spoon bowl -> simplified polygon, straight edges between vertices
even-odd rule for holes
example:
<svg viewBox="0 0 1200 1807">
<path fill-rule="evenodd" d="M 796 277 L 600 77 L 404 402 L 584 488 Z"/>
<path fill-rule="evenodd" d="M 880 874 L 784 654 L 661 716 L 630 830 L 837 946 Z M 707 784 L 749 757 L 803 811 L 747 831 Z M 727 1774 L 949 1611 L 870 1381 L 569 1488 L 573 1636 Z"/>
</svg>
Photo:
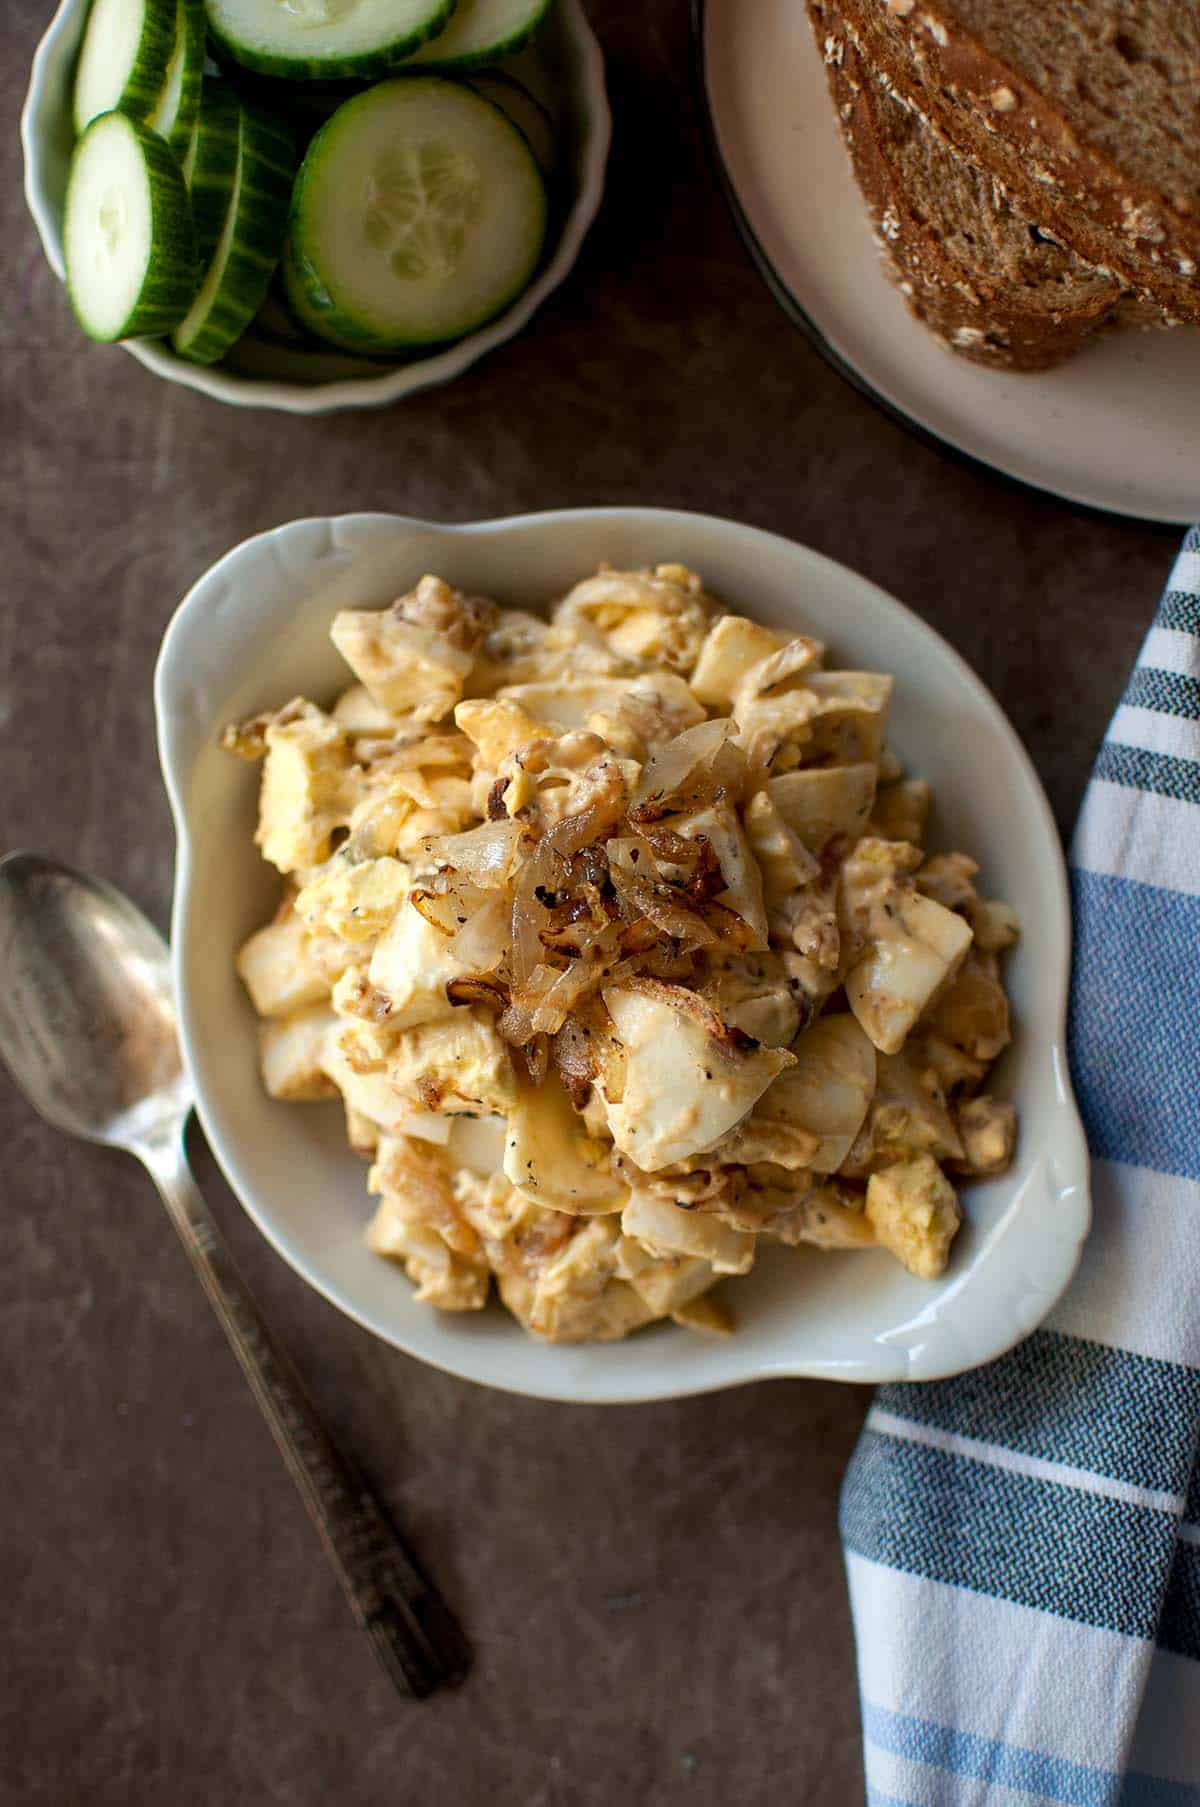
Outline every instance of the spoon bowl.
<svg viewBox="0 0 1200 1807">
<path fill-rule="evenodd" d="M 181 1061 L 167 945 L 149 921 L 115 889 L 55 862 L 21 851 L 0 862 L 0 1052 L 40 1114 L 65 1132 L 101 1144 L 139 1148 L 179 1129 L 191 1105 L 191 1092 Z"/>
</svg>

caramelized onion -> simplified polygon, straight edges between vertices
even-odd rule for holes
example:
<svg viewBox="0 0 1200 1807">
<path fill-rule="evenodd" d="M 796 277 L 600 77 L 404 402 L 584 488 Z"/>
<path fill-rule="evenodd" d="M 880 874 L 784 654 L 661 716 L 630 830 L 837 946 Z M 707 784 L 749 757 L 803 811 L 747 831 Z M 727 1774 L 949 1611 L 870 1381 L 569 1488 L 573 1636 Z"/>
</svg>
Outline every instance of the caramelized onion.
<svg viewBox="0 0 1200 1807">
<path fill-rule="evenodd" d="M 585 995 L 597 986 L 603 975 L 603 968 L 586 959 L 571 961 L 562 971 L 541 963 L 514 995 L 499 1025 L 500 1034 L 513 1045 L 522 1046 L 537 1034 L 556 1034 Z"/>
<path fill-rule="evenodd" d="M 647 823 L 643 828 L 640 838 L 651 850 L 660 867 L 665 865 L 679 867 L 689 872 L 699 864 L 707 843 L 699 838 L 691 840 L 660 823 Z"/>
<path fill-rule="evenodd" d="M 712 945 L 718 939 L 701 917 L 682 903 L 676 893 L 668 886 L 656 883 L 631 862 L 638 848 L 610 842 L 610 854 L 616 849 L 611 865 L 612 882 L 629 921 L 643 916 L 664 934 L 690 947 Z"/>
<path fill-rule="evenodd" d="M 526 1066 L 531 1083 L 536 1086 L 541 1085 L 546 1077 L 549 1064 L 549 1046 L 547 1037 L 543 1034 L 538 1034 L 524 1047 L 523 1052 Z"/>
<path fill-rule="evenodd" d="M 499 982 L 476 977 L 447 981 L 445 991 L 448 1002 L 455 1007 L 478 1005 L 504 1010 L 508 1004 L 508 990 Z"/>
<path fill-rule="evenodd" d="M 507 819 L 507 811 L 505 796 L 510 780 L 502 773 L 493 783 L 488 793 L 487 802 L 487 820 L 492 821 L 502 821 Z"/>
<path fill-rule="evenodd" d="M 592 1082 L 596 1075 L 595 1055 L 587 1029 L 577 1020 L 569 1018 L 551 1041 L 551 1053 L 555 1066 L 573 1104 L 577 1110 L 582 1110 L 587 1101 Z"/>
<path fill-rule="evenodd" d="M 521 1003 L 510 1003 L 496 1024 L 498 1032 L 504 1040 L 514 1047 L 520 1048 L 530 1041 L 535 1033 L 532 1022 L 532 1006 Z"/>
<path fill-rule="evenodd" d="M 456 958 L 471 971 L 484 974 L 492 972 L 504 962 L 508 952 L 511 923 L 511 909 L 507 896 L 497 892 L 490 892 L 455 934 L 450 948 Z"/>
<path fill-rule="evenodd" d="M 597 982 L 599 976 L 594 964 L 582 958 L 573 961 L 542 988 L 532 1016 L 535 1032 L 543 1034 L 557 1034 L 578 1002 Z"/>
<path fill-rule="evenodd" d="M 430 857 L 440 865 L 449 867 L 482 889 L 499 889 L 509 883 L 516 869 L 522 841 L 527 831 L 522 823 L 506 817 L 502 820 L 489 821 L 462 833 L 429 839 L 425 844 Z"/>
<path fill-rule="evenodd" d="M 734 724 L 727 718 L 698 723 L 655 751 L 645 767 L 629 813 L 632 821 L 651 821 L 683 806 L 694 807 L 698 801 L 709 801 L 715 789 L 707 769 L 734 729 Z"/>
<path fill-rule="evenodd" d="M 468 919 L 455 897 L 448 893 L 438 892 L 425 888 L 414 888 L 409 895 L 410 903 L 426 921 L 440 933 L 447 937 L 455 936 Z"/>
<path fill-rule="evenodd" d="M 512 900 L 510 959 L 513 979 L 517 986 L 524 986 L 542 958 L 543 950 L 539 934 L 547 916 L 544 907 L 537 899 L 539 851 L 521 871 Z"/>
<path fill-rule="evenodd" d="M 675 943 L 661 940 L 641 957 L 640 970 L 644 975 L 679 984 L 693 985 L 698 982 L 700 963 L 703 957 L 698 950 L 681 950 Z"/>
<path fill-rule="evenodd" d="M 624 805 L 624 798 L 617 786 L 589 800 L 583 809 L 566 816 L 554 826 L 544 838 L 544 843 L 557 859 L 566 863 L 592 843 L 607 835 L 620 819 Z"/>
</svg>

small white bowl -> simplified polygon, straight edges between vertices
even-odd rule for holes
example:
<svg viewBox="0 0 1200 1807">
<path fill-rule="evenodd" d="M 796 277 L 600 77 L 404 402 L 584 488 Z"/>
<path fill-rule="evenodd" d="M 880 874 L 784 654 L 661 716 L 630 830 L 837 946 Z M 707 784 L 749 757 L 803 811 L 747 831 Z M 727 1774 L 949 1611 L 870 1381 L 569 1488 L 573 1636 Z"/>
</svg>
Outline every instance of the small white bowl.
<svg viewBox="0 0 1200 1807">
<path fill-rule="evenodd" d="M 1063 856 L 1046 800 L 1028 758 L 998 705 L 957 654 L 916 616 L 860 576 L 780 537 L 713 518 L 669 511 L 618 508 L 565 511 L 459 527 L 372 514 L 294 522 L 246 542 L 219 561 L 185 598 L 166 633 L 155 679 L 159 748 L 179 837 L 172 938 L 183 1041 L 206 1134 L 233 1188 L 273 1246 L 322 1294 L 393 1345 L 456 1375 L 524 1394 L 582 1402 L 637 1401 L 697 1393 L 767 1376 L 814 1375 L 865 1382 L 939 1377 L 991 1360 L 1040 1323 L 1070 1281 L 1089 1222 L 1087 1148 L 1071 1094 L 1064 1044 L 1071 925 Z M 548 1347 L 529 1339 L 501 1309 L 446 1316 L 416 1302 L 402 1273 L 367 1250 L 361 1236 L 370 1212 L 364 1164 L 347 1150 L 340 1107 L 272 1103 L 258 1081 L 254 1017 L 232 968 L 237 945 L 274 908 L 279 883 L 253 846 L 258 773 L 218 748 L 222 725 L 301 693 L 328 703 L 348 675 L 327 636 L 336 609 L 384 605 L 428 570 L 507 603 L 545 604 L 606 558 L 619 566 L 685 561 L 733 608 L 828 639 L 837 661 L 896 674 L 891 744 L 934 788 L 933 844 L 967 849 L 981 861 L 986 888 L 1017 906 L 1025 931 L 1008 967 L 1017 1036 L 997 1075 L 997 1090 L 1015 1099 L 1022 1119 L 1016 1164 L 1007 1176 L 966 1190 L 966 1221 L 945 1278 L 931 1285 L 912 1278 L 888 1254 L 767 1250 L 749 1277 L 728 1285 L 738 1334 L 720 1343 L 659 1326 L 614 1346 Z"/>
<path fill-rule="evenodd" d="M 263 375 L 193 364 L 177 356 L 166 341 L 126 341 L 122 347 L 154 373 L 227 403 L 313 415 L 340 409 L 383 405 L 458 376 L 479 357 L 516 335 L 569 273 L 601 202 L 611 131 L 602 54 L 578 0 L 555 0 L 529 59 L 546 94 L 561 98 L 572 201 L 558 227 L 551 257 L 533 284 L 509 309 L 485 327 L 436 354 L 389 366 L 339 353 L 334 347 L 296 353 L 273 348 L 257 339 L 249 349 Z M 90 0 L 62 0 L 33 58 L 29 87 L 21 119 L 26 199 L 51 268 L 63 280 L 62 219 L 73 140 L 71 101 L 75 64 Z M 299 357 L 310 380 L 292 380 Z"/>
</svg>

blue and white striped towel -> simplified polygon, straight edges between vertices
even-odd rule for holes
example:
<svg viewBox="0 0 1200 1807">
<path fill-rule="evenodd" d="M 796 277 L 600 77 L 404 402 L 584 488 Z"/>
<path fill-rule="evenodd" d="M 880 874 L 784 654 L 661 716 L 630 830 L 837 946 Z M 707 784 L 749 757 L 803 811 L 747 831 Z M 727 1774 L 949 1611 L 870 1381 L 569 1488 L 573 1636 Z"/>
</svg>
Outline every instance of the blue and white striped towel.
<svg viewBox="0 0 1200 1807">
<path fill-rule="evenodd" d="M 1093 1158 L 1094 1225 L 1076 1281 L 1045 1327 L 991 1366 L 944 1383 L 887 1386 L 878 1393 L 843 1487 L 842 1524 L 858 1649 L 870 1807 L 1029 1807 L 1048 1802 L 1093 1807 L 1200 1807 L 1200 528 L 1190 530 L 1095 769 L 1071 851 L 1076 941 L 1071 1020 L 1071 1063 Z"/>
</svg>

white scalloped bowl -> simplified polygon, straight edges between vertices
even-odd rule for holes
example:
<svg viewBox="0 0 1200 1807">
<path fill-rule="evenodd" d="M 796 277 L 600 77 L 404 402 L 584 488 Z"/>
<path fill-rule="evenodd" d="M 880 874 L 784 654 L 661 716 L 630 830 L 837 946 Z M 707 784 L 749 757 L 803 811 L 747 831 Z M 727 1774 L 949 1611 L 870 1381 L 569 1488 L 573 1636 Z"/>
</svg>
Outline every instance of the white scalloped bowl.
<svg viewBox="0 0 1200 1807">
<path fill-rule="evenodd" d="M 571 199 L 556 228 L 551 254 L 533 283 L 512 306 L 486 326 L 433 355 L 391 365 L 318 348 L 296 352 L 249 331 L 237 350 L 240 369 L 197 365 L 177 356 L 166 341 L 125 341 L 121 347 L 157 375 L 228 403 L 311 415 L 342 409 L 383 405 L 457 377 L 486 352 L 514 337 L 570 272 L 601 202 L 611 131 L 602 54 L 578 0 L 556 0 L 529 57 L 546 95 L 562 96 Z M 21 122 L 26 198 L 47 259 L 57 276 L 63 280 L 62 219 L 73 139 L 70 102 L 75 64 L 90 0 L 62 0 L 35 53 Z"/>
<path fill-rule="evenodd" d="M 221 559 L 186 596 L 166 633 L 155 678 L 159 749 L 179 836 L 172 938 L 183 1041 L 205 1132 L 233 1188 L 273 1246 L 324 1296 L 391 1344 L 456 1375 L 528 1395 L 582 1402 L 638 1401 L 697 1393 L 768 1376 L 815 1375 L 863 1382 L 940 1377 L 991 1360 L 1040 1323 L 1070 1281 L 1089 1222 L 1088 1157 L 1068 1078 L 1064 1023 L 1071 945 L 1068 894 L 1060 841 L 1033 767 L 997 703 L 956 653 L 912 613 L 869 582 L 814 552 L 767 533 L 704 516 L 647 509 L 587 509 L 454 527 L 373 514 L 295 522 L 250 540 Z M 328 703 L 348 676 L 327 635 L 337 608 L 382 606 L 427 570 L 511 604 L 546 603 L 604 559 L 622 566 L 684 560 L 738 610 L 827 639 L 838 662 L 897 675 L 891 739 L 910 768 L 934 784 L 933 844 L 968 849 L 981 860 L 986 886 L 1016 904 L 1026 931 L 1008 966 L 1018 1032 L 997 1074 L 997 1089 L 1016 1100 L 1022 1121 L 1016 1164 L 1006 1177 L 966 1189 L 966 1222 L 943 1280 L 920 1283 L 886 1254 L 767 1250 L 750 1276 L 727 1284 L 738 1333 L 722 1343 L 660 1325 L 613 1346 L 549 1347 L 529 1339 L 501 1309 L 447 1316 L 415 1302 L 404 1275 L 366 1249 L 362 1234 L 370 1213 L 363 1163 L 346 1149 L 341 1107 L 272 1103 L 257 1075 L 255 1019 L 232 968 L 237 945 L 273 910 L 279 883 L 253 846 L 258 772 L 219 750 L 222 725 L 301 693 Z"/>
</svg>

